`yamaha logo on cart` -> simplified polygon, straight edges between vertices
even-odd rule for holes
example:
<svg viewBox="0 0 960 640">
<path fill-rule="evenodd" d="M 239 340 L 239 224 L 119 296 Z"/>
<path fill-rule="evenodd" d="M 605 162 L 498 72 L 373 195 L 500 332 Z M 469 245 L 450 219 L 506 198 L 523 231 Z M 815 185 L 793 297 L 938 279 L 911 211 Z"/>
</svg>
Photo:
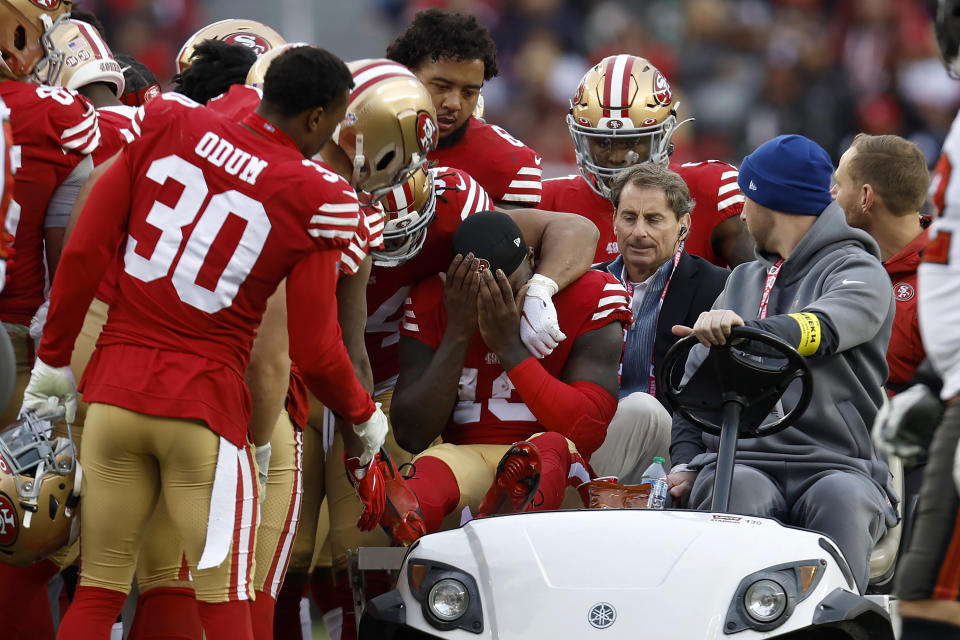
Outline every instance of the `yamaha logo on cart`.
<svg viewBox="0 0 960 640">
<path fill-rule="evenodd" d="M 616 621 L 616 611 L 613 606 L 608 603 L 602 602 L 593 606 L 590 610 L 588 616 L 589 623 L 594 627 L 600 629 L 604 629 L 609 627 Z"/>
</svg>

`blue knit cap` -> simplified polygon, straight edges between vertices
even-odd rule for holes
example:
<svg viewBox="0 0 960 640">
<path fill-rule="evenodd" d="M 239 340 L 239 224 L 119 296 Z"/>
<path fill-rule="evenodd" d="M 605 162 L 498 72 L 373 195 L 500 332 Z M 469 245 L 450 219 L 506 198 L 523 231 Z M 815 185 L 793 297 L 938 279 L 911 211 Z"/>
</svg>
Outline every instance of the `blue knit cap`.
<svg viewBox="0 0 960 640">
<path fill-rule="evenodd" d="M 781 212 L 806 215 L 819 215 L 832 201 L 830 191 L 832 174 L 834 169 L 830 157 L 824 149 L 808 138 L 798 135 L 781 135 L 762 144 L 751 154 L 745 157 L 739 170 L 738 185 L 745 196 L 764 207 Z"/>
</svg>

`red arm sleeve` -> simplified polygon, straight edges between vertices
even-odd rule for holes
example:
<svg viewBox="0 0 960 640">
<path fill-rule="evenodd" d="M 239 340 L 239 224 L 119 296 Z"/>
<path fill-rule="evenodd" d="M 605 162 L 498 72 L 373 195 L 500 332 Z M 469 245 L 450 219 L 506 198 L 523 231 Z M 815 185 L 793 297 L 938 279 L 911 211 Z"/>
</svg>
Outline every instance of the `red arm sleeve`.
<svg viewBox="0 0 960 640">
<path fill-rule="evenodd" d="M 345 346 L 337 319 L 336 290 L 338 251 L 314 252 L 294 268 L 287 280 L 287 307 L 291 357 L 299 369 L 308 388 L 320 401 L 350 424 L 358 424 L 368 420 L 375 410 L 373 400 L 357 379 Z"/>
<path fill-rule="evenodd" d="M 62 254 L 50 293 L 50 310 L 37 356 L 49 365 L 57 367 L 69 365 L 74 344 L 89 306 L 126 233 L 132 195 L 131 180 L 126 155 L 122 153 L 95 184 L 80 214 L 69 241 Z"/>
<path fill-rule="evenodd" d="M 559 432 L 575 444 L 580 454 L 587 458 L 604 442 L 607 428 L 618 407 L 618 399 L 595 383 L 582 380 L 567 384 L 549 374 L 538 360 L 531 356 L 510 370 L 508 374 L 521 398 L 543 427 L 550 431 Z"/>
</svg>

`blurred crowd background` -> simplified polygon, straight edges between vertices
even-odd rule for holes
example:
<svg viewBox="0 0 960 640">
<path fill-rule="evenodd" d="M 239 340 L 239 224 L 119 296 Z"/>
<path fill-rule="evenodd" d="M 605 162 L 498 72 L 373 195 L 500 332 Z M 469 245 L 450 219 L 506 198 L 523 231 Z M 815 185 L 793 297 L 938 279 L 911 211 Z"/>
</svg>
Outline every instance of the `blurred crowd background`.
<svg viewBox="0 0 960 640">
<path fill-rule="evenodd" d="M 173 76 L 173 62 L 180 46 L 196 29 L 212 21 L 229 17 L 258 19 L 278 29 L 288 40 L 313 41 L 347 59 L 383 56 L 386 44 L 403 29 L 415 11 L 432 6 L 476 14 L 491 30 L 498 45 L 501 75 L 483 88 L 488 120 L 501 125 L 545 156 L 545 177 L 575 171 L 572 145 L 564 119 L 582 73 L 608 54 L 629 53 L 648 57 L 667 77 L 680 101 L 680 119 L 693 118 L 675 135 L 677 161 L 721 159 L 736 163 L 760 143 L 780 133 L 801 133 L 817 141 L 837 159 L 857 132 L 900 134 L 918 143 L 932 165 L 960 103 L 960 83 L 948 77 L 938 57 L 931 24 L 933 0 L 604 0 L 278 0 L 268 3 L 249 0 L 78 0 L 78 6 L 94 11 L 105 25 L 114 50 L 137 56 L 165 82 Z"/>
</svg>

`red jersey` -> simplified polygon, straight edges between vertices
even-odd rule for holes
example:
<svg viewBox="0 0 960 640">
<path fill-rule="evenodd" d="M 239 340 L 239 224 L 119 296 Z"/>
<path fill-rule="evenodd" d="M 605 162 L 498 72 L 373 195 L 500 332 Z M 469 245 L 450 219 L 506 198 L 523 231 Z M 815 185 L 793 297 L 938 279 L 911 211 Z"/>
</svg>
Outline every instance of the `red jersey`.
<svg viewBox="0 0 960 640">
<path fill-rule="evenodd" d="M 118 106 L 104 107 L 97 109 L 98 119 L 101 135 L 100 143 L 93 155 L 94 164 L 98 165 L 114 155 L 135 139 L 134 121 L 137 111 L 135 107 L 124 105 Z"/>
<path fill-rule="evenodd" d="M 455 444 L 510 444 L 544 430 L 517 392 L 497 356 L 487 347 L 478 331 L 471 340 L 459 382 L 458 399 L 450 420 L 442 434 L 443 442 Z M 627 293 L 622 284 L 611 274 L 598 271 L 589 271 L 554 297 L 560 328 L 569 337 L 540 362 L 549 374 L 561 379 L 563 370 L 577 337 L 615 321 L 627 326 L 632 320 Z M 405 306 L 405 317 L 401 330 L 402 335 L 415 338 L 435 350 L 439 347 L 447 322 L 443 298 L 443 285 L 439 278 L 431 278 L 415 286 Z"/>
<path fill-rule="evenodd" d="M 471 117 L 464 126 L 468 128 L 462 138 L 450 147 L 435 149 L 428 154 L 428 160 L 441 166 L 454 167 L 465 171 L 475 178 L 495 202 L 534 208 L 539 204 L 541 195 L 542 160 L 538 154 L 499 126 L 489 124 Z"/>
<path fill-rule="evenodd" d="M 13 177 L 15 170 L 12 155 L 12 131 L 9 119 L 10 112 L 0 97 L 0 292 L 5 287 L 7 274 L 7 260 L 12 256 L 11 245 L 13 240 L 12 229 L 7 229 L 7 214 L 13 195 Z"/>
<path fill-rule="evenodd" d="M 355 274 L 370 251 L 383 245 L 384 216 L 381 208 L 364 206 L 361 210 L 360 222 L 350 243 L 341 253 L 339 267 L 341 273 L 347 275 Z M 256 109 L 262 98 L 262 92 L 259 88 L 235 83 L 224 93 L 208 101 L 207 107 L 216 111 L 235 121 L 241 120 Z M 309 418 L 310 412 L 308 389 L 295 363 L 291 367 L 291 372 L 285 405 L 289 416 L 297 428 L 303 428 Z"/>
<path fill-rule="evenodd" d="M 114 156 L 136 138 L 135 131 L 139 134 L 139 128 L 135 127 L 136 107 L 124 105 L 120 106 L 104 107 L 97 110 L 101 136 L 101 143 L 93 154 L 94 164 L 98 165 Z M 122 268 L 122 253 L 118 253 L 117 259 L 112 262 L 97 291 L 96 297 L 107 304 L 111 304 L 115 294 L 116 282 L 119 272 Z"/>
<path fill-rule="evenodd" d="M 208 101 L 206 106 L 234 120 L 239 120 L 256 109 L 262 98 L 262 91 L 255 87 L 239 84 L 234 84 L 224 93 Z"/>
<path fill-rule="evenodd" d="M 241 126 L 177 94 L 165 94 L 146 105 L 141 138 L 129 145 L 93 190 L 63 258 L 66 267 L 55 280 L 51 293 L 51 310 L 38 357 L 56 367 L 69 363 L 72 346 L 99 278 L 119 244 L 124 241 L 124 267 L 118 279 L 118 292 L 81 385 L 86 402 L 103 402 L 152 415 L 201 420 L 239 447 L 244 444 L 250 416 L 250 396 L 243 379 L 251 345 L 268 299 L 282 279 L 287 278 L 291 354 L 311 368 L 302 372 L 307 383 L 329 407 L 353 424 L 366 420 L 374 409 L 370 396 L 358 385 L 341 339 L 334 302 L 338 257 L 358 224 L 359 208 L 355 192 L 332 170 L 303 158 L 294 142 L 267 121 L 252 113 Z"/>
<path fill-rule="evenodd" d="M 714 228 L 721 222 L 732 216 L 739 216 L 742 210 L 744 198 L 737 184 L 738 169 L 721 161 L 709 160 L 704 162 L 679 164 L 671 164 L 668 168 L 682 176 L 695 203 L 695 207 L 691 215 L 692 225 L 685 244 L 686 252 L 702 257 L 719 266 L 727 266 L 713 251 L 710 240 Z M 610 201 L 594 191 L 579 174 L 564 177 L 544 180 L 542 198 L 538 208 L 550 211 L 561 211 L 579 214 L 591 220 L 601 232 L 594 261 L 598 263 L 614 259 L 620 254 L 613 227 L 614 212 Z"/>
<path fill-rule="evenodd" d="M 922 254 L 928 243 L 928 233 L 924 230 L 914 240 L 898 253 L 885 262 L 884 266 L 891 280 L 895 302 L 895 315 L 887 355 L 889 371 L 888 383 L 892 385 L 905 385 L 913 379 L 916 369 L 926 356 L 921 338 L 917 307 L 917 270 L 922 260 Z"/>
<path fill-rule="evenodd" d="M 83 159 L 97 148 L 100 138 L 97 114 L 92 105 L 73 90 L 6 80 L 0 83 L 0 93 L 10 111 L 14 145 L 12 155 L 17 176 L 7 224 L 14 238 L 13 245 L 16 255 L 7 285 L 0 295 L 0 321 L 29 325 L 37 309 L 43 302 L 47 273 L 44 258 L 44 232 L 47 207 L 55 190 Z"/>
<path fill-rule="evenodd" d="M 392 387 L 395 383 L 399 369 L 397 346 L 401 321 L 404 315 L 403 305 L 412 286 L 424 279 L 447 270 L 453 257 L 452 238 L 462 220 L 474 213 L 492 208 L 491 199 L 481 186 L 466 172 L 445 167 L 431 168 L 437 193 L 435 218 L 429 225 L 424 245 L 415 257 L 399 266 L 389 267 L 373 267 L 367 287 L 368 318 L 366 325 L 365 342 L 372 368 L 377 393 Z"/>
</svg>

